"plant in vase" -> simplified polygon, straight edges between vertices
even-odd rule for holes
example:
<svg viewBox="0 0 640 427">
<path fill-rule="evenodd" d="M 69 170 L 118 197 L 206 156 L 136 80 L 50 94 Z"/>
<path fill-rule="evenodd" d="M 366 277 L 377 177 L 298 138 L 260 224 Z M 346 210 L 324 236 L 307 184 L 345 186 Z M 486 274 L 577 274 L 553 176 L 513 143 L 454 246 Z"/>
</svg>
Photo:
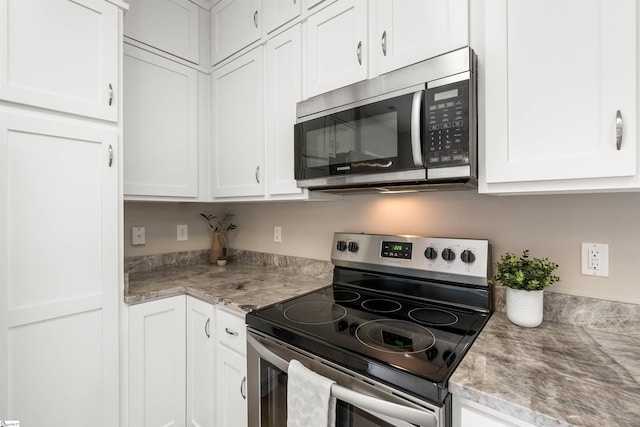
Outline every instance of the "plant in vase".
<svg viewBox="0 0 640 427">
<path fill-rule="evenodd" d="M 529 258 L 529 250 L 524 250 L 522 256 L 518 257 L 512 253 L 508 252 L 502 255 L 496 265 L 497 273 L 491 280 L 492 284 L 498 282 L 506 287 L 506 296 L 507 316 L 512 323 L 525 327 L 535 327 L 541 324 L 543 317 L 543 289 L 561 280 L 553 273 L 559 266 L 547 258 Z"/>
<path fill-rule="evenodd" d="M 210 252 L 209 263 L 214 264 L 225 265 L 229 256 L 229 247 L 227 239 L 223 233 L 234 230 L 238 227 L 231 221 L 234 215 L 228 212 L 221 217 L 210 214 L 201 213 L 200 215 L 207 223 L 210 229 L 213 233 L 212 243 Z"/>
</svg>

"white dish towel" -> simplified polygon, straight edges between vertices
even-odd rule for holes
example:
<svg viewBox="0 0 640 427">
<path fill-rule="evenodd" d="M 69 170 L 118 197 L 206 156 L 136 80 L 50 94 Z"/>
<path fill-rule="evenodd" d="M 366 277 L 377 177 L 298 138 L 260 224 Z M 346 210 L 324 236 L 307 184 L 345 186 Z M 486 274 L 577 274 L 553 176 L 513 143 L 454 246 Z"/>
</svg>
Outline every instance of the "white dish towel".
<svg viewBox="0 0 640 427">
<path fill-rule="evenodd" d="M 289 364 L 287 384 L 287 427 L 335 427 L 335 417 L 336 399 L 331 396 L 331 387 L 335 382 L 316 373 L 306 367 L 296 360 L 291 360 Z"/>
</svg>

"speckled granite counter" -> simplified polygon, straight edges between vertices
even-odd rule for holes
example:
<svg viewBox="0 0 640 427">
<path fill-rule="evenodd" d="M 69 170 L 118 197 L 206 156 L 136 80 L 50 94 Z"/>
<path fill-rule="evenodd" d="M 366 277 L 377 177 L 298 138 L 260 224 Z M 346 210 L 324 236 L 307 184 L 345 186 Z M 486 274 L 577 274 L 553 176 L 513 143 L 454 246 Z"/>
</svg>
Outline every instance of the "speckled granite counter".
<svg viewBox="0 0 640 427">
<path fill-rule="evenodd" d="M 546 321 L 538 328 L 526 329 L 511 324 L 504 314 L 496 311 L 449 381 L 449 390 L 455 394 L 537 426 L 603 426 L 616 427 L 640 425 L 640 338 L 596 329 Z M 636 322 L 631 331 L 637 333 L 638 326 Z"/>
<path fill-rule="evenodd" d="M 265 254 L 263 258 L 259 258 L 259 254 L 243 254 L 225 267 L 207 264 L 183 265 L 179 262 L 163 267 L 158 267 L 156 261 L 146 262 L 154 265 L 154 269 L 147 271 L 132 271 L 128 273 L 125 282 L 125 303 L 134 304 L 155 299 L 184 294 L 190 295 L 213 304 L 223 304 L 234 310 L 245 312 L 331 284 L 331 264 L 326 262 L 274 256 Z"/>
</svg>

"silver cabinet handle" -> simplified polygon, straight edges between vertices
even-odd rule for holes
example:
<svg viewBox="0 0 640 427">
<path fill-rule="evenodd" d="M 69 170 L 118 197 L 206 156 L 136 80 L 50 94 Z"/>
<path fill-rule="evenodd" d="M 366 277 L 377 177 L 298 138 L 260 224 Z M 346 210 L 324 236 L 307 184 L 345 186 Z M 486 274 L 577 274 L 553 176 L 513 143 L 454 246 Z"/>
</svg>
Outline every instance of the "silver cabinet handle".
<svg viewBox="0 0 640 427">
<path fill-rule="evenodd" d="M 108 152 L 109 154 L 108 167 L 112 167 L 113 161 L 113 150 L 112 145 L 109 145 Z"/>
<path fill-rule="evenodd" d="M 259 164 L 256 168 L 255 174 L 255 178 L 258 184 L 260 183 L 260 179 L 259 174 L 260 167 Z"/>
<path fill-rule="evenodd" d="M 387 52 L 387 35 L 385 30 L 382 35 L 381 44 L 383 55 L 386 56 Z"/>
<path fill-rule="evenodd" d="M 357 46 L 357 58 L 360 66 L 361 64 L 362 66 L 362 42 L 360 41 Z"/>
<path fill-rule="evenodd" d="M 230 335 L 234 336 L 238 336 L 239 335 L 238 332 L 228 329 L 230 328 L 225 327 L 225 332 Z"/>
<path fill-rule="evenodd" d="M 110 82 L 108 86 L 109 90 L 109 98 L 108 105 L 110 106 L 112 105 L 113 97 L 113 87 L 111 83 Z"/>
<path fill-rule="evenodd" d="M 205 324 L 205 328 L 204 328 L 207 338 L 210 338 L 209 325 L 210 327 L 210 318 L 208 318 Z"/>
<path fill-rule="evenodd" d="M 244 376 L 240 386 L 240 393 L 244 400 L 246 400 L 246 376 Z"/>
<path fill-rule="evenodd" d="M 616 147 L 618 151 L 621 149 L 621 146 L 623 138 L 623 121 L 622 117 L 621 112 L 620 110 L 617 110 L 616 115 Z"/>
<path fill-rule="evenodd" d="M 254 24 L 257 29 L 258 27 L 258 13 L 257 9 L 254 13 L 253 20 L 254 18 Z"/>
</svg>

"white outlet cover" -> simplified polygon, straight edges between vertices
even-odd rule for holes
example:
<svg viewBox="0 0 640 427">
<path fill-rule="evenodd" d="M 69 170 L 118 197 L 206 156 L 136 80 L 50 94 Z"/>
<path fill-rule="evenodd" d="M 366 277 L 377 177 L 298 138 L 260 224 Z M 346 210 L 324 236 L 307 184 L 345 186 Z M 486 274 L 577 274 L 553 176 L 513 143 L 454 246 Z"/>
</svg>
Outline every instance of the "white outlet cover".
<svg viewBox="0 0 640 427">
<path fill-rule="evenodd" d="M 134 246 L 139 245 L 144 245 L 146 242 L 146 232 L 145 227 L 132 227 L 132 240 L 131 244 Z"/>
<path fill-rule="evenodd" d="M 182 225 L 177 225 L 177 241 L 187 241 L 188 239 L 188 225 L 186 224 L 180 224 Z"/>
<path fill-rule="evenodd" d="M 603 277 L 609 277 L 609 248 L 607 243 L 582 243 L 581 252 L 581 272 L 583 275 Z M 590 253 L 592 253 L 595 252 L 598 258 L 596 263 L 598 267 L 590 267 L 589 265 Z"/>
</svg>

